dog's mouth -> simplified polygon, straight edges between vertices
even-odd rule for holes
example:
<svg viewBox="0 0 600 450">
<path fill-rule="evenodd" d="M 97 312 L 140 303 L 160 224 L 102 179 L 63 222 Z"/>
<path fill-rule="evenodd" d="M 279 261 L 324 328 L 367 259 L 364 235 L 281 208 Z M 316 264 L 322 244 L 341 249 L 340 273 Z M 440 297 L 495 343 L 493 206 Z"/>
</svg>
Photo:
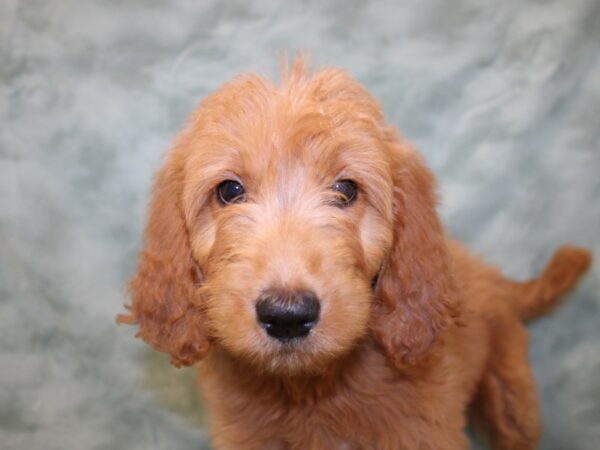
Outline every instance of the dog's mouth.
<svg viewBox="0 0 600 450">
<path fill-rule="evenodd" d="M 300 352 L 306 352 L 309 347 L 308 342 L 308 338 L 292 338 L 287 340 L 276 340 L 275 343 L 279 353 L 284 354 L 296 354 Z"/>
<path fill-rule="evenodd" d="M 285 341 L 274 341 L 272 350 L 269 354 L 263 361 L 262 367 L 275 374 L 281 374 L 296 375 L 302 373 L 320 373 L 328 366 L 331 360 L 331 355 L 326 355 L 318 350 L 318 345 L 309 337 L 305 338 L 295 338 Z"/>
</svg>

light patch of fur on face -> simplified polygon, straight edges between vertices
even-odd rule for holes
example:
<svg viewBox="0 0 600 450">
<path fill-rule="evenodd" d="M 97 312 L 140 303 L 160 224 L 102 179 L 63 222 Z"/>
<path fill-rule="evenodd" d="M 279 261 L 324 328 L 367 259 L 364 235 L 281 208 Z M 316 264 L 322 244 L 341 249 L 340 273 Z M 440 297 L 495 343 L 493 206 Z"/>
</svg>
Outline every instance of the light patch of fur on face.
<svg viewBox="0 0 600 450">
<path fill-rule="evenodd" d="M 390 163 L 381 142 L 382 133 L 375 104 L 362 88 L 343 73 L 336 71 L 320 71 L 311 78 L 302 78 L 293 73 L 278 87 L 257 77 L 249 76 L 233 81 L 204 102 L 190 123 L 193 137 L 185 166 L 184 209 L 193 255 L 205 276 L 201 291 L 211 334 L 228 352 L 273 371 L 319 370 L 324 364 L 347 351 L 366 333 L 372 300 L 371 281 L 376 275 L 391 244 L 392 202 Z M 295 344 L 282 344 L 268 337 L 256 320 L 255 303 L 261 292 L 272 287 L 284 289 L 307 289 L 315 292 L 321 303 L 321 319 L 307 338 Z M 246 190 L 246 202 L 222 206 L 215 199 L 215 187 L 228 178 L 241 182 Z M 339 179 L 353 179 L 359 187 L 358 200 L 347 208 L 334 207 L 331 186 Z"/>
</svg>

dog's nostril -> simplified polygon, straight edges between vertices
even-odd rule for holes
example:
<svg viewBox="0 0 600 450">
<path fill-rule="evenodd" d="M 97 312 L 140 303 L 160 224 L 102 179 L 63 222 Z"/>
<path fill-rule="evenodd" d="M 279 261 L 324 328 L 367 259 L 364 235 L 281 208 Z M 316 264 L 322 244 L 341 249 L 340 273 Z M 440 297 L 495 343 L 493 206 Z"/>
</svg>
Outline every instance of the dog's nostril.
<svg viewBox="0 0 600 450">
<path fill-rule="evenodd" d="M 320 306 L 319 300 L 313 292 L 309 291 L 304 291 L 290 292 L 274 290 L 267 290 L 259 298 L 256 304 L 257 319 L 268 335 L 282 341 L 287 341 L 294 338 L 301 338 L 307 336 L 312 328 L 315 326 L 319 318 Z"/>
</svg>

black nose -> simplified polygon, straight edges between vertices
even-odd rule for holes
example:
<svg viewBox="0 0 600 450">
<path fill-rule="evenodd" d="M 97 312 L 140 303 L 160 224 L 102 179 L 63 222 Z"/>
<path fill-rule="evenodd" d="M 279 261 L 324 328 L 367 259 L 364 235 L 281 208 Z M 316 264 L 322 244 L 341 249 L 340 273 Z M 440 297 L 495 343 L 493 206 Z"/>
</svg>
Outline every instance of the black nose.
<svg viewBox="0 0 600 450">
<path fill-rule="evenodd" d="M 283 342 L 296 338 L 305 337 L 316 324 L 319 318 L 320 304 L 316 295 L 312 292 L 307 290 L 291 292 L 276 290 L 267 290 L 260 296 L 256 304 L 257 319 L 268 335 Z"/>
</svg>

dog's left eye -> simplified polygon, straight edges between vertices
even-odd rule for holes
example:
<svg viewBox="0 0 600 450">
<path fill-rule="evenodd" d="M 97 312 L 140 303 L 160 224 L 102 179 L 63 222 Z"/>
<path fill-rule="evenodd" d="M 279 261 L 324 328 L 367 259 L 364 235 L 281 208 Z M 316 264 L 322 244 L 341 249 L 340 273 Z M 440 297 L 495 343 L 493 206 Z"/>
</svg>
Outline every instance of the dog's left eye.
<svg viewBox="0 0 600 450">
<path fill-rule="evenodd" d="M 358 188 L 355 182 L 351 180 L 338 180 L 333 184 L 332 189 L 334 191 L 338 194 L 336 200 L 334 204 L 339 207 L 346 207 L 353 203 L 357 199 L 358 193 Z"/>
<path fill-rule="evenodd" d="M 219 184 L 216 189 L 217 198 L 222 205 L 224 205 L 241 202 L 245 200 L 245 192 L 244 188 L 242 184 L 234 180 L 226 180 Z"/>
</svg>

